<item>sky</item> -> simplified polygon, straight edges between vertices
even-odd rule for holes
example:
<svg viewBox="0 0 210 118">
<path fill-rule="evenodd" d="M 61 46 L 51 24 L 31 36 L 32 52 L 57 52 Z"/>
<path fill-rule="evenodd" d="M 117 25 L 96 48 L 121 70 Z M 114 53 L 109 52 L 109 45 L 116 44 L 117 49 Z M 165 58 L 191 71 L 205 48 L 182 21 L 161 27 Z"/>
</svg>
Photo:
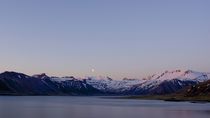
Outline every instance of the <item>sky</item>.
<svg viewBox="0 0 210 118">
<path fill-rule="evenodd" d="M 46 73 L 52 76 L 74 76 L 78 77 L 93 76 L 108 76 L 116 79 L 120 79 L 125 77 L 130 78 L 139 78 L 147 76 L 157 72 L 161 72 L 166 70 L 183 69 L 190 69 L 192 70 L 210 72 L 210 0 L 0 0 L 0 72 L 7 71 L 15 71 L 25 73 L 31 75 L 39 73 Z"/>
</svg>

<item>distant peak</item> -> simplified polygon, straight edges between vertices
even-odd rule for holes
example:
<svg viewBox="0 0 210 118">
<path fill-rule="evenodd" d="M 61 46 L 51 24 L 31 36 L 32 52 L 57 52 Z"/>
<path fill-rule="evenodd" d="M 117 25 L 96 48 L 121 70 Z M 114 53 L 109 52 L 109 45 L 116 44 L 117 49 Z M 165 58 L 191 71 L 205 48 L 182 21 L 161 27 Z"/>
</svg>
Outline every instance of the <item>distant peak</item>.
<svg viewBox="0 0 210 118">
<path fill-rule="evenodd" d="M 0 74 L 23 74 L 21 73 L 20 73 L 12 71 L 6 71 Z"/>
<path fill-rule="evenodd" d="M 114 80 L 112 78 L 108 77 L 106 78 L 110 81 Z"/>
<path fill-rule="evenodd" d="M 0 74 L 2 76 L 9 77 L 22 78 L 26 78 L 31 77 L 25 74 L 13 71 L 6 71 Z"/>
<path fill-rule="evenodd" d="M 105 80 L 112 81 L 113 79 L 107 76 L 108 77 L 100 76 L 94 76 L 90 77 L 86 77 L 88 81 L 89 80 Z"/>
<path fill-rule="evenodd" d="M 77 79 L 73 76 L 63 76 L 65 77 L 60 77 L 64 79 L 64 78 L 67 79 L 71 80 L 75 80 Z"/>
<path fill-rule="evenodd" d="M 183 71 L 179 69 L 170 71 L 167 70 L 163 73 L 178 73 Z"/>
<path fill-rule="evenodd" d="M 191 70 L 187 70 L 186 69 L 185 74 L 191 73 L 195 72 Z"/>
<path fill-rule="evenodd" d="M 46 73 L 42 73 L 39 75 L 43 76 L 47 76 Z"/>
<path fill-rule="evenodd" d="M 47 73 L 43 73 L 39 74 L 33 75 L 33 77 L 42 79 L 49 78 L 46 74 Z"/>
<path fill-rule="evenodd" d="M 24 76 L 28 76 L 26 75 L 25 74 L 13 71 L 6 71 L 0 74 L 3 75 L 8 75 L 15 76 L 19 75 Z"/>
<path fill-rule="evenodd" d="M 186 74 L 195 73 L 197 71 L 189 70 L 184 70 L 179 69 L 170 71 L 166 70 L 166 71 L 162 73 L 162 75 L 167 74 L 172 74 L 181 73 Z"/>
</svg>

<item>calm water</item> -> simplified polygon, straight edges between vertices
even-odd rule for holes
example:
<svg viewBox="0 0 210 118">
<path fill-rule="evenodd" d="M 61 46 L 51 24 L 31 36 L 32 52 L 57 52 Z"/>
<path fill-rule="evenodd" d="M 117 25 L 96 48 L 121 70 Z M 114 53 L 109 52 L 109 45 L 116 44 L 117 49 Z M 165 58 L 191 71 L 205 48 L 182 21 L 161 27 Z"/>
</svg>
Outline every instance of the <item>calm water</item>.
<svg viewBox="0 0 210 118">
<path fill-rule="evenodd" d="M 203 104 L 183 102 L 170 102 L 158 101 L 138 100 L 116 99 L 104 99 L 97 97 L 38 97 L 14 97 L 0 96 L 0 118 L 210 118 L 210 104 Z"/>
</svg>

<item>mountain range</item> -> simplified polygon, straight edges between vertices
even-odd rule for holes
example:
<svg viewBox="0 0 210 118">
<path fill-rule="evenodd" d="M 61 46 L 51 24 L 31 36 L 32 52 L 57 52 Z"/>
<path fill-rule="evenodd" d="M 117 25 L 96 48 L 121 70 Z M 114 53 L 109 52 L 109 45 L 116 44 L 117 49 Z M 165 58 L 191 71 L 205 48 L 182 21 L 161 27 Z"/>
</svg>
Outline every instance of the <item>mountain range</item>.
<svg viewBox="0 0 210 118">
<path fill-rule="evenodd" d="M 202 72 L 198 72 L 190 70 L 175 70 L 173 71 L 167 71 L 144 78 L 140 79 L 129 79 L 125 78 L 121 80 L 115 80 L 109 77 L 87 77 L 82 79 L 80 78 L 76 78 L 72 76 L 60 77 L 50 77 L 45 74 L 41 74 L 30 76 L 22 73 L 14 72 L 9 72 L 7 71 L 0 74 L 0 94 L 3 95 L 161 95 L 174 93 L 180 90 L 190 86 L 196 86 L 203 82 L 210 80 L 210 73 Z"/>
</svg>

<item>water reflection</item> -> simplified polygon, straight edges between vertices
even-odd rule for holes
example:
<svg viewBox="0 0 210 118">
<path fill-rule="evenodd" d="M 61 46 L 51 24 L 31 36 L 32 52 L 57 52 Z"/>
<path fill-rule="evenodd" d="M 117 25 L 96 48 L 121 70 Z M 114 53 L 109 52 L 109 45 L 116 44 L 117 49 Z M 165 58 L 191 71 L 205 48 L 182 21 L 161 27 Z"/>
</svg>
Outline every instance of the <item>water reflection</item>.
<svg viewBox="0 0 210 118">
<path fill-rule="evenodd" d="M 139 118 L 210 118 L 210 104 L 199 104 L 183 102 L 176 102 L 178 103 L 172 102 L 156 101 L 138 100 L 134 100 L 112 99 L 103 99 L 95 97 L 52 97 L 54 96 L 48 97 L 8 97 L 2 96 L 0 99 L 0 114 L 1 118 L 134 118 L 132 117 Z"/>
</svg>

